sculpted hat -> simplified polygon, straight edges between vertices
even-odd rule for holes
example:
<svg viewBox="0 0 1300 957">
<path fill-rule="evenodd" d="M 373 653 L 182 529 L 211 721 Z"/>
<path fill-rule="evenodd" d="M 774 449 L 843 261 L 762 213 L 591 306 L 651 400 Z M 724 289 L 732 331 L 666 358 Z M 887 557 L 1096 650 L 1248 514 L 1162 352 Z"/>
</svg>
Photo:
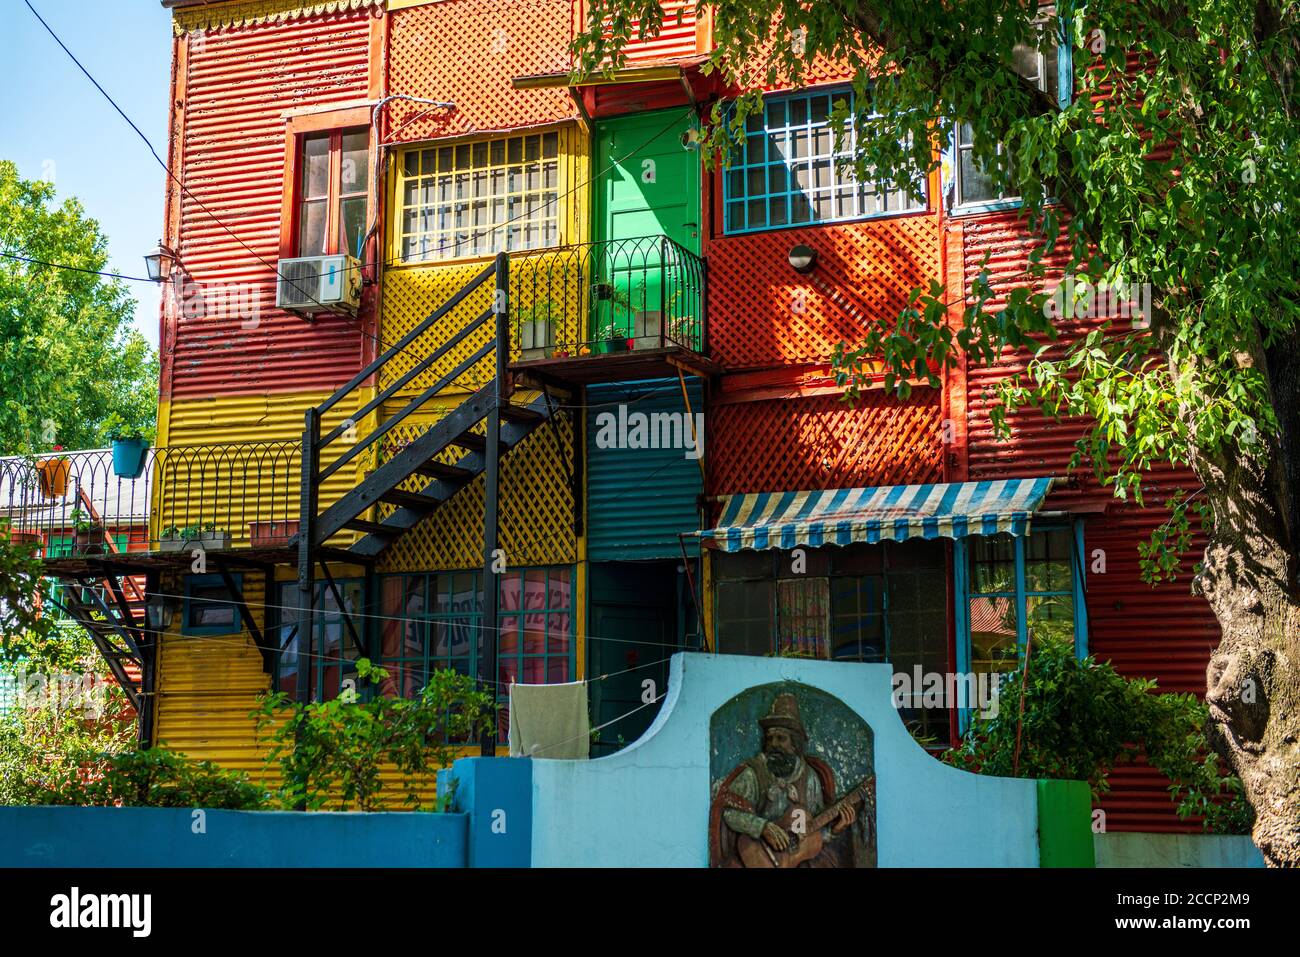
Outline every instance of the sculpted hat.
<svg viewBox="0 0 1300 957">
<path fill-rule="evenodd" d="M 806 738 L 806 732 L 802 723 L 797 700 L 792 693 L 781 693 L 775 698 L 768 714 L 759 719 L 760 726 L 766 730 L 771 727 L 779 727 L 797 731 Z"/>
</svg>

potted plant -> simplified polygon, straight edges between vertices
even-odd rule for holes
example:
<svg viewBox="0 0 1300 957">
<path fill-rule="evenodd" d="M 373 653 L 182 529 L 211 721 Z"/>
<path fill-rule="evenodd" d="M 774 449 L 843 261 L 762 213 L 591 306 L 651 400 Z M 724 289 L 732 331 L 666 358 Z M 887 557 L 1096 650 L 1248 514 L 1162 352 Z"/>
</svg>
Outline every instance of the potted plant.
<svg viewBox="0 0 1300 957">
<path fill-rule="evenodd" d="M 556 341 L 556 324 L 559 318 L 558 309 L 552 300 L 547 299 L 533 304 L 520 312 L 521 323 L 520 342 L 523 360 L 532 360 L 549 358 L 554 354 Z"/>
<path fill-rule="evenodd" d="M 152 429 L 129 425 L 115 412 L 105 424 L 105 434 L 111 443 L 112 451 L 113 470 L 119 478 L 135 480 L 139 478 L 143 473 L 147 452 L 152 442 Z"/>
<path fill-rule="evenodd" d="M 296 519 L 253 521 L 249 523 L 250 543 L 252 548 L 270 548 L 286 546 L 293 537 L 299 532 L 300 520 Z"/>
<path fill-rule="evenodd" d="M 75 507 L 69 516 L 74 531 L 73 550 L 75 555 L 96 555 L 105 553 L 105 532 L 102 520 L 96 520 L 87 512 Z"/>
<path fill-rule="evenodd" d="M 36 466 L 39 483 L 43 495 L 47 498 L 55 499 L 63 497 L 66 491 L 71 468 L 71 461 L 66 457 L 57 455 L 39 461 Z M 63 445 L 54 445 L 53 452 L 58 453 L 63 451 Z"/>
<path fill-rule="evenodd" d="M 214 523 L 196 523 L 179 530 L 175 525 L 164 528 L 160 542 L 161 550 L 165 552 L 182 550 L 191 546 L 197 546 L 205 550 L 217 550 L 230 548 L 231 536 L 229 532 L 218 528 Z"/>
<path fill-rule="evenodd" d="M 626 351 L 629 341 L 616 322 L 611 320 L 605 323 L 598 329 L 596 339 L 592 344 L 592 353 L 597 354 L 608 354 Z"/>
</svg>

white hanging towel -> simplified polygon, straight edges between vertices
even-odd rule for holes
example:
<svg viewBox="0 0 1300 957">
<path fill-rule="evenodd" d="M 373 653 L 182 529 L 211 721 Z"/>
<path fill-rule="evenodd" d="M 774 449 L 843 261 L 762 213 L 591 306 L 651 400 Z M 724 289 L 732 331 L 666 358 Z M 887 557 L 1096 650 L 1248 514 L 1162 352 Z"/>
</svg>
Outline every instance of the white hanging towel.
<svg viewBox="0 0 1300 957">
<path fill-rule="evenodd" d="M 513 757 L 583 760 L 588 759 L 590 747 L 587 686 L 584 681 L 559 684 L 511 684 L 509 690 L 509 754 Z"/>
</svg>

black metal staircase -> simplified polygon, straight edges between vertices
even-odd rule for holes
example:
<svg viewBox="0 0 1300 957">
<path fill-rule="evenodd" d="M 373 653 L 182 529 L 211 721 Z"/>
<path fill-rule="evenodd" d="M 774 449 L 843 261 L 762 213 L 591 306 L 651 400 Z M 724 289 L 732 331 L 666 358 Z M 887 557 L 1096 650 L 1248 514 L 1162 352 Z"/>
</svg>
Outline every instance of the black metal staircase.
<svg viewBox="0 0 1300 957">
<path fill-rule="evenodd" d="M 507 371 L 510 351 L 508 257 L 500 253 L 490 265 L 319 406 L 307 410 L 303 437 L 301 515 L 296 539 L 299 593 L 297 634 L 311 636 L 315 567 L 318 563 L 333 587 L 326 560 L 372 565 L 379 555 L 480 475 L 485 476 L 484 582 L 492 582 L 497 540 L 500 459 L 538 426 L 553 421 L 558 407 L 546 389 L 527 404 L 512 404 L 512 384 Z M 320 505 L 322 483 L 392 433 L 393 429 L 482 361 L 493 358 L 495 374 L 448 414 L 429 426 L 365 476 L 354 488 L 323 510 Z M 322 435 L 321 418 L 396 361 L 409 361 L 411 344 L 493 279 L 491 305 L 359 407 L 349 420 Z M 356 435 L 358 424 L 420 375 L 449 354 L 494 319 L 493 336 L 363 437 Z M 496 587 L 484 587 L 483 648 L 488 674 L 495 674 Z M 363 534 L 344 548 L 330 547 L 330 539 L 348 530 Z M 393 506 L 391 514 L 379 519 L 374 510 L 381 505 Z M 340 438 L 350 445 L 337 453 Z M 490 752 L 494 739 L 482 743 Z M 459 455 L 447 462 L 447 451 Z"/>
<path fill-rule="evenodd" d="M 153 716 L 151 696 L 156 658 L 156 633 L 150 629 L 147 612 L 149 583 L 143 584 L 127 570 L 106 567 L 101 574 L 60 577 L 61 589 L 54 604 L 86 631 L 95 647 L 104 659 L 114 679 L 122 689 L 138 716 L 138 739 L 145 747 L 150 740 Z"/>
</svg>

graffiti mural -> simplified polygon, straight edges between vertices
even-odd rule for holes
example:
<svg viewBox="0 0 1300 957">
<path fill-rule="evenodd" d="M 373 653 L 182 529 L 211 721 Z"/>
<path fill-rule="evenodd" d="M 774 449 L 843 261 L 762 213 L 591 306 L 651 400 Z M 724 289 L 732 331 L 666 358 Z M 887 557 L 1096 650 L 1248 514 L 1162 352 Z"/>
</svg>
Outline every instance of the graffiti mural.
<svg viewBox="0 0 1300 957">
<path fill-rule="evenodd" d="M 714 711 L 710 723 L 710 777 L 712 793 L 708 826 L 711 867 L 874 867 L 876 863 L 876 825 L 873 733 L 869 725 L 839 699 L 816 688 L 790 681 L 749 688 Z"/>
</svg>

